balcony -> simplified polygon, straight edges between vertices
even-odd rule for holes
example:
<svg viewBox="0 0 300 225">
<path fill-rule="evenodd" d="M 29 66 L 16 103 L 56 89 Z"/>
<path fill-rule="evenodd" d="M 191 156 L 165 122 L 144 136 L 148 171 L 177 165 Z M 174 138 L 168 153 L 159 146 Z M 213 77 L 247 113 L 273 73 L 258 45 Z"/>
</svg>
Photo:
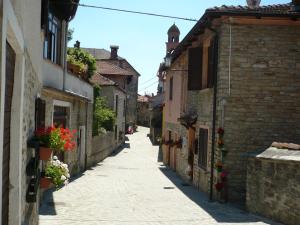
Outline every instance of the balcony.
<svg viewBox="0 0 300 225">
<path fill-rule="evenodd" d="M 84 98 L 90 101 L 93 101 L 93 86 L 85 81 L 75 76 L 68 72 L 66 74 L 65 85 L 65 89 L 63 89 L 63 84 L 64 80 L 63 73 L 63 69 L 61 66 L 54 64 L 50 61 L 48 60 L 44 60 L 43 63 L 43 86 L 52 88 L 80 97 Z"/>
</svg>

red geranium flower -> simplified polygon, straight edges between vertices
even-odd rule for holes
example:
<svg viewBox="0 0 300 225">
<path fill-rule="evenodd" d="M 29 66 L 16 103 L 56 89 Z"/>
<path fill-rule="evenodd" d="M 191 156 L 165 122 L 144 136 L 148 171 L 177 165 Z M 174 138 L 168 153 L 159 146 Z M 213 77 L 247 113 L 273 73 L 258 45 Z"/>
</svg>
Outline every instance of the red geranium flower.
<svg viewBox="0 0 300 225">
<path fill-rule="evenodd" d="M 217 191 L 221 191 L 223 189 L 224 185 L 223 183 L 219 182 L 216 184 L 215 183 L 215 187 Z"/>
<path fill-rule="evenodd" d="M 217 131 L 219 133 L 217 134 L 223 135 L 224 133 L 224 129 L 221 127 L 219 127 Z"/>
</svg>

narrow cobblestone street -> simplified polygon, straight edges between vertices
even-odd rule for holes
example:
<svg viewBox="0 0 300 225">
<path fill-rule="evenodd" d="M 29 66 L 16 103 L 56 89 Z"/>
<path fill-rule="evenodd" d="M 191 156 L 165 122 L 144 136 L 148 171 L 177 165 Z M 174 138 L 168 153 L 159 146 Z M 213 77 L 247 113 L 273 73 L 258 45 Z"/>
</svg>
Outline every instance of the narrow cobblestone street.
<svg viewBox="0 0 300 225">
<path fill-rule="evenodd" d="M 157 162 L 158 154 L 158 147 L 153 147 L 147 137 L 148 129 L 139 126 L 138 132 L 130 136 L 123 150 L 110 157 L 87 171 L 68 185 L 58 191 L 52 192 L 48 191 L 45 197 L 40 210 L 40 225 L 160 225 L 183 225 L 216 224 L 272 224 L 266 220 L 263 223 L 261 218 L 250 214 L 225 204 L 213 203 L 209 203 L 206 196 L 195 190 L 193 187 L 184 185 L 175 173 L 164 167 L 161 163 Z"/>
</svg>

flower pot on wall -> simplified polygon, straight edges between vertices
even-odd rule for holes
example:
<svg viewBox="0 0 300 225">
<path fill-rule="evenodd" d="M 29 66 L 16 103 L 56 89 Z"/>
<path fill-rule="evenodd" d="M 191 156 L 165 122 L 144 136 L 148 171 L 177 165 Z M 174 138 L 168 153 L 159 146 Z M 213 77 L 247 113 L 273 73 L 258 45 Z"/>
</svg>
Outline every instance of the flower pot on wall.
<svg viewBox="0 0 300 225">
<path fill-rule="evenodd" d="M 50 178 L 45 177 L 41 177 L 40 180 L 40 188 L 44 189 L 48 189 L 50 186 L 52 182 Z"/>
<path fill-rule="evenodd" d="M 44 147 L 40 147 L 39 151 L 40 159 L 41 160 L 49 160 L 51 158 L 53 151 L 51 148 Z"/>
</svg>

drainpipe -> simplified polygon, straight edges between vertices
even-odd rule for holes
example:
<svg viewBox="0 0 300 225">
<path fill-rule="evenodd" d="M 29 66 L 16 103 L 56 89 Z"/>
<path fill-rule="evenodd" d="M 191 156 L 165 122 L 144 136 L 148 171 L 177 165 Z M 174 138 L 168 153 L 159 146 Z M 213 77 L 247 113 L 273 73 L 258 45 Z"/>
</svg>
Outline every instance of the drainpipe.
<svg viewBox="0 0 300 225">
<path fill-rule="evenodd" d="M 64 49 L 63 56 L 64 54 L 63 69 L 63 91 L 65 91 L 66 78 L 67 68 L 67 36 L 68 26 L 68 22 L 66 21 L 64 21 L 65 25 L 65 29 L 64 42 Z"/>
<path fill-rule="evenodd" d="M 215 147 L 215 141 L 216 131 L 215 133 L 216 127 L 216 116 L 217 108 L 216 110 L 217 104 L 217 92 L 218 76 L 217 77 L 218 72 L 217 70 L 218 64 L 218 46 L 219 36 L 218 32 L 214 29 L 210 27 L 207 28 L 214 33 L 215 33 L 214 50 L 214 68 L 216 68 L 214 71 L 214 86 L 213 105 L 213 110 L 212 129 L 212 138 L 211 157 L 211 166 L 210 181 L 210 185 L 209 198 L 211 202 L 213 199 L 213 181 L 214 175 Z"/>
</svg>

